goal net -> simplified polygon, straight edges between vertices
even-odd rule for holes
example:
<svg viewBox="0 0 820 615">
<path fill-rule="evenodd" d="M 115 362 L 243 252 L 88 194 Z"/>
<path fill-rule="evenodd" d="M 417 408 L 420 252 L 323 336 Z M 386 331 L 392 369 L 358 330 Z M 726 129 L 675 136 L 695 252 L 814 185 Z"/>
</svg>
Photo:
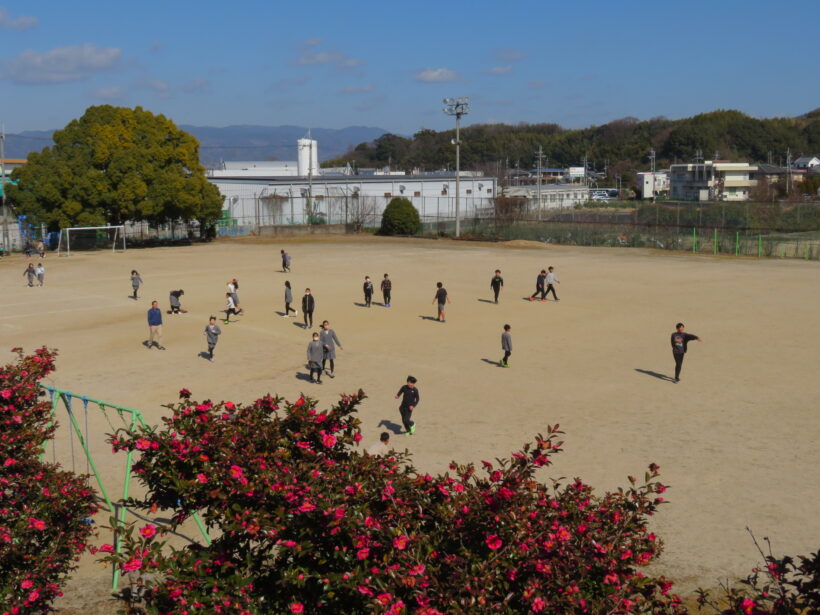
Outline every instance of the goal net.
<svg viewBox="0 0 820 615">
<path fill-rule="evenodd" d="M 113 225 L 109 226 L 87 227 L 74 227 L 61 229 L 58 246 L 58 256 L 69 256 L 72 251 L 102 250 L 125 251 L 126 247 L 125 230 L 123 225 Z"/>
</svg>

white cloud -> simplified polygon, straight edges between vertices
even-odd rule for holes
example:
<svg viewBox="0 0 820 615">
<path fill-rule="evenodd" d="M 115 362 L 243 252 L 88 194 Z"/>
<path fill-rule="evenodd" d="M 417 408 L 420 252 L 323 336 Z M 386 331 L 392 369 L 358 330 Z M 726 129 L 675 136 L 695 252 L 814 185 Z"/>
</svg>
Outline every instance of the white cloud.
<svg viewBox="0 0 820 615">
<path fill-rule="evenodd" d="M 415 80 L 423 82 L 428 82 L 432 83 L 441 82 L 452 82 L 461 80 L 459 74 L 455 71 L 444 68 L 438 68 L 434 69 L 428 68 L 415 75 Z"/>
<path fill-rule="evenodd" d="M 194 80 L 185 84 L 183 88 L 185 92 L 194 92 L 202 89 L 207 87 L 210 83 L 209 79 L 203 78 L 198 78 Z"/>
<path fill-rule="evenodd" d="M 514 62 L 522 59 L 527 55 L 523 52 L 515 49 L 509 48 L 502 48 L 497 50 L 496 56 L 499 60 L 509 62 Z"/>
<path fill-rule="evenodd" d="M 114 101 L 115 100 L 121 100 L 125 98 L 126 92 L 124 88 L 116 86 L 104 87 L 93 92 L 93 96 L 97 98 Z"/>
<path fill-rule="evenodd" d="M 51 84 L 83 80 L 95 73 L 116 68 L 122 55 L 120 48 L 101 48 L 91 44 L 61 47 L 43 53 L 30 50 L 24 51 L 5 63 L 0 68 L 0 77 L 21 84 Z"/>
<path fill-rule="evenodd" d="M 36 25 L 38 21 L 37 18 L 30 16 L 21 16 L 14 18 L 7 12 L 5 8 L 0 7 L 0 29 L 23 30 L 28 29 Z"/>
<path fill-rule="evenodd" d="M 496 75 L 500 75 L 507 74 L 511 72 L 513 68 L 510 64 L 506 66 L 502 66 L 494 67 L 488 70 L 486 74 Z"/>
<path fill-rule="evenodd" d="M 325 65 L 323 64 L 335 65 L 342 68 L 352 68 L 365 64 L 364 60 L 350 57 L 345 53 L 335 50 L 318 50 L 317 47 L 323 42 L 321 38 L 312 38 L 303 42 L 302 47 L 304 48 L 301 54 L 293 63 L 298 66 Z"/>
<path fill-rule="evenodd" d="M 341 89 L 338 93 L 345 94 L 349 94 L 366 93 L 374 91 L 374 87 L 371 83 L 363 86 L 349 86 Z"/>
</svg>

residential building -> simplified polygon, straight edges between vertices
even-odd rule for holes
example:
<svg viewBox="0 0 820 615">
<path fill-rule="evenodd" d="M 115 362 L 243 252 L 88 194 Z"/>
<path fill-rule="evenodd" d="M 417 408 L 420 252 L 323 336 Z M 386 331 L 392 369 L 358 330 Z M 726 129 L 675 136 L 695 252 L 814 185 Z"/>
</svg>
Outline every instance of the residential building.
<svg viewBox="0 0 820 615">
<path fill-rule="evenodd" d="M 741 162 L 717 161 L 704 161 L 703 163 L 673 164 L 670 170 L 670 197 L 674 199 L 704 201 L 740 201 L 749 199 L 751 191 L 757 183 L 756 176 L 758 165 Z"/>
<path fill-rule="evenodd" d="M 792 165 L 792 169 L 803 170 L 808 170 L 812 169 L 816 167 L 820 167 L 820 158 L 813 156 L 803 156 L 805 157 L 800 157 L 793 161 Z"/>
</svg>

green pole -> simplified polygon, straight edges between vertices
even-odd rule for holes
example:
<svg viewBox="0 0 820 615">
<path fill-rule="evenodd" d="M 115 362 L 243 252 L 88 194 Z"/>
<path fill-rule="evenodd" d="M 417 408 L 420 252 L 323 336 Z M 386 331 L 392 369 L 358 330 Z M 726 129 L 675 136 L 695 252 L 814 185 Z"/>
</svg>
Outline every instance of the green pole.
<svg viewBox="0 0 820 615">
<path fill-rule="evenodd" d="M 56 410 L 59 402 L 59 396 L 55 395 L 53 390 L 51 391 L 52 395 L 51 400 L 51 415 L 48 423 L 47 428 L 49 428 L 53 425 L 56 414 Z M 44 440 L 43 446 L 39 458 L 39 462 L 43 463 L 47 450 L 47 446 L 48 442 Z"/>
<path fill-rule="evenodd" d="M 762 235 L 759 234 L 758 243 L 758 258 L 762 258 Z"/>
<path fill-rule="evenodd" d="M 738 256 L 739 254 L 739 231 L 737 231 L 736 234 L 735 254 L 735 256 Z"/>
<path fill-rule="evenodd" d="M 126 507 L 123 504 L 115 514 L 117 521 L 115 531 L 115 550 L 118 555 L 122 552 L 122 541 L 117 533 L 119 529 L 125 526 Z M 133 451 L 129 449 L 127 453 L 123 492 L 122 502 L 127 500 L 129 491 L 132 463 L 132 457 Z M 115 565 L 112 584 L 113 589 L 117 589 L 120 576 L 120 569 Z M 129 433 L 133 433 L 136 423 L 134 414 L 131 414 L 131 421 L 129 429 Z"/>
<path fill-rule="evenodd" d="M 717 228 L 714 228 L 714 254 L 717 255 L 718 253 L 718 233 Z"/>
<path fill-rule="evenodd" d="M 697 228 L 693 227 L 693 239 L 692 250 L 694 254 L 697 250 L 697 238 L 696 229 Z"/>
</svg>

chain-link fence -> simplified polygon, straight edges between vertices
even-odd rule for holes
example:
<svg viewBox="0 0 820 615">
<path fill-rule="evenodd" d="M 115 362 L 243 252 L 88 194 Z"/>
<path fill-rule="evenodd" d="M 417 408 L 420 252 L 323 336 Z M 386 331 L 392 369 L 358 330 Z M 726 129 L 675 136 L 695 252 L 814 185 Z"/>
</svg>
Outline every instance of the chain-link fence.
<svg viewBox="0 0 820 615">
<path fill-rule="evenodd" d="M 735 203 L 694 204 L 693 203 L 643 204 L 631 209 L 580 208 L 534 212 L 523 208 L 511 215 L 509 211 L 486 216 L 463 219 L 461 223 L 461 235 L 466 238 L 501 240 L 521 239 L 549 243 L 585 246 L 620 247 L 646 247 L 703 254 L 814 259 L 820 259 L 820 203 L 785 203 L 779 204 Z M 427 234 L 449 234 L 454 230 L 451 222 L 432 221 L 424 225 Z"/>
</svg>

